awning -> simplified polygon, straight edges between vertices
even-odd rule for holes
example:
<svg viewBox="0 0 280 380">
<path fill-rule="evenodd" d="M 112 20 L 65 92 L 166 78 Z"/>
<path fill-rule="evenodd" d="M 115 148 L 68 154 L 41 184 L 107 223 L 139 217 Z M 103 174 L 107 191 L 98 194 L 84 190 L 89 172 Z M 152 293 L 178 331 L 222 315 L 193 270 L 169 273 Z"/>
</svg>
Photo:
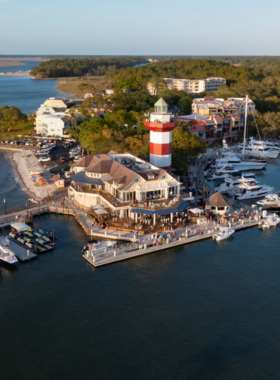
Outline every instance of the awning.
<svg viewBox="0 0 280 380">
<path fill-rule="evenodd" d="M 137 209 L 136 208 L 129 210 L 133 213 L 142 214 L 148 215 L 152 215 L 156 212 L 153 210 L 141 209 Z"/>
<path fill-rule="evenodd" d="M 225 123 L 229 124 L 229 121 L 225 120 L 222 122 Z"/>
<path fill-rule="evenodd" d="M 178 204 L 178 208 L 180 211 L 184 211 L 185 209 L 189 204 L 188 202 L 184 201 L 179 205 Z"/>
<path fill-rule="evenodd" d="M 203 210 L 198 208 L 194 208 L 189 210 L 190 212 L 195 214 L 200 213 L 204 212 L 203 211 Z"/>
<path fill-rule="evenodd" d="M 11 227 L 20 232 L 26 231 L 30 229 L 31 227 L 28 225 L 22 222 L 17 222 L 12 224 L 11 223 Z"/>
<path fill-rule="evenodd" d="M 156 211 L 156 215 L 160 215 L 158 216 L 162 215 L 174 213 L 178 212 L 178 208 L 173 208 L 171 209 L 166 209 L 158 210 Z"/>
</svg>

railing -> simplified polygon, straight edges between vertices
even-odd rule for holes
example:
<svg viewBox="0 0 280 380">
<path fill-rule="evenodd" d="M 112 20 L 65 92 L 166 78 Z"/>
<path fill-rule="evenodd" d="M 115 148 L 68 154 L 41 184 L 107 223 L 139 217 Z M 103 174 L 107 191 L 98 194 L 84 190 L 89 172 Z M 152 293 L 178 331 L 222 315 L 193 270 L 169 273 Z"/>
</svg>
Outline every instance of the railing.
<svg viewBox="0 0 280 380">
<path fill-rule="evenodd" d="M 75 186 L 71 185 L 71 187 L 74 191 L 84 193 L 89 193 L 98 195 L 108 202 L 115 208 L 127 206 L 129 206 L 132 201 L 131 202 L 127 201 L 127 202 L 120 201 L 120 200 L 116 198 L 117 200 L 117 202 L 112 201 L 115 197 L 113 195 L 109 195 L 109 193 L 105 193 L 103 190 L 99 189 L 84 189 L 78 190 Z"/>
</svg>

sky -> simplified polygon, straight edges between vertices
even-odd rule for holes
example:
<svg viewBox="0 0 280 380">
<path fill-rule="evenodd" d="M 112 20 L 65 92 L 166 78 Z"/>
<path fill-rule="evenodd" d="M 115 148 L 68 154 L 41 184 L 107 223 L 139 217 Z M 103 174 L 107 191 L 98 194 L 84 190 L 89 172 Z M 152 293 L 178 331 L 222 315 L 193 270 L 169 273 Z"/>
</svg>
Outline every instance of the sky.
<svg viewBox="0 0 280 380">
<path fill-rule="evenodd" d="M 44 0 L 0 0 L 0 54 L 43 55 L 280 55 L 280 25 L 279 21 L 280 7 L 280 0 L 236 0 L 232 2 L 221 0 L 137 0 Z"/>
</svg>

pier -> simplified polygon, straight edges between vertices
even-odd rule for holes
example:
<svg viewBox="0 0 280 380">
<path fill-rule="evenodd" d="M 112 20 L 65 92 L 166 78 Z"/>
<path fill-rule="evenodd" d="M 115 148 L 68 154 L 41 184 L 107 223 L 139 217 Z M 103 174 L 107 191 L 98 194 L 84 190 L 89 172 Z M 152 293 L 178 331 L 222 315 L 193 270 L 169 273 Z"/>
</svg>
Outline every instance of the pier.
<svg viewBox="0 0 280 380">
<path fill-rule="evenodd" d="M 22 246 L 21 246 L 10 239 L 9 240 L 9 244 L 11 249 L 15 254 L 16 257 L 22 262 L 28 261 L 37 257 L 37 255 L 30 250 L 27 249 Z"/>
<path fill-rule="evenodd" d="M 110 249 L 106 252 L 102 252 L 95 255 L 84 254 L 83 258 L 93 266 L 98 267 L 137 257 L 148 254 L 177 247 L 211 238 L 217 232 L 217 228 L 214 225 L 213 222 L 203 226 L 199 226 L 199 231 L 197 226 L 195 226 L 191 229 L 186 227 L 184 230 L 189 232 L 176 231 L 176 238 L 172 237 L 173 232 L 169 231 L 164 233 L 167 237 L 164 243 L 161 241 L 158 245 L 154 245 L 150 235 L 144 236 L 135 243 L 123 245 Z M 257 226 L 259 222 L 259 218 L 249 218 L 240 222 L 232 223 L 231 225 L 236 231 Z"/>
</svg>

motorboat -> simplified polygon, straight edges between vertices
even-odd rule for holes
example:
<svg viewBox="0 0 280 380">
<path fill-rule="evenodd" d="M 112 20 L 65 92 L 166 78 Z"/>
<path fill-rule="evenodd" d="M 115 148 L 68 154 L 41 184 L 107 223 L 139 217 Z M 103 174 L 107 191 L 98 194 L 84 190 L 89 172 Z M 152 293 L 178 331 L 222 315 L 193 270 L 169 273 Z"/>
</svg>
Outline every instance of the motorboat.
<svg viewBox="0 0 280 380">
<path fill-rule="evenodd" d="M 87 241 L 85 246 L 84 246 L 82 251 L 84 254 L 86 250 L 87 252 L 87 250 L 91 248 L 89 247 L 93 244 L 99 243 L 98 242 L 98 241 L 94 239 L 89 240 Z"/>
<path fill-rule="evenodd" d="M 9 244 L 9 240 L 5 237 L 0 240 L 0 260 L 3 262 L 10 264 L 14 264 L 18 262 L 18 261 L 14 253 L 10 248 Z"/>
<path fill-rule="evenodd" d="M 266 216 L 266 218 L 259 222 L 259 228 L 267 229 L 271 227 L 276 227 L 280 222 L 280 217 L 278 216 L 274 213 L 275 214 L 270 214 Z"/>
<path fill-rule="evenodd" d="M 280 210 L 280 202 L 275 202 L 277 203 L 274 203 L 271 205 L 270 206 L 271 209 L 274 210 Z"/>
<path fill-rule="evenodd" d="M 255 184 L 251 185 L 246 183 L 242 183 L 244 184 L 239 185 L 239 187 L 233 191 L 230 191 L 229 194 L 233 196 L 237 199 L 239 200 L 252 199 L 262 197 L 272 193 L 273 192 L 273 188 L 269 186 L 265 185 Z"/>
<path fill-rule="evenodd" d="M 272 151 L 280 153 L 280 147 L 278 143 L 275 143 L 267 141 L 260 140 L 256 140 L 252 137 L 251 136 L 249 143 L 252 144 L 253 144 L 258 147 L 258 146 L 262 147 L 264 145 L 268 147 Z"/>
<path fill-rule="evenodd" d="M 279 151 L 272 151 L 268 146 L 263 143 L 256 143 L 258 144 L 252 143 L 247 143 L 249 144 L 245 144 L 245 146 L 238 148 L 240 149 L 236 152 L 243 155 L 244 156 L 248 156 L 264 158 L 274 159 L 278 157 L 279 153 Z"/>
<path fill-rule="evenodd" d="M 259 206 L 266 207 L 264 206 L 269 206 L 269 207 L 274 205 L 275 204 L 280 201 L 279 196 L 276 194 L 269 194 L 265 196 L 265 198 L 256 202 Z"/>
<path fill-rule="evenodd" d="M 222 158 L 216 159 L 215 166 L 218 167 L 221 165 L 225 165 L 226 164 L 234 166 L 236 168 L 240 168 L 243 170 L 260 170 L 264 169 L 267 164 L 267 160 L 246 159 L 246 158 L 242 159 L 242 160 L 238 157 L 232 152 L 222 152 L 221 157 Z"/>
<path fill-rule="evenodd" d="M 221 193 L 226 193 L 229 191 L 233 191 L 242 184 L 245 183 L 252 185 L 255 184 L 259 184 L 259 181 L 257 180 L 253 177 L 249 178 L 241 176 L 243 177 L 235 179 L 226 177 L 225 180 L 225 182 L 218 187 L 215 188 L 215 190 L 220 192 Z"/>
<path fill-rule="evenodd" d="M 116 243 L 116 241 L 107 240 L 105 241 L 101 241 L 96 243 L 90 244 L 88 249 L 84 252 L 87 254 L 93 255 L 97 253 L 105 252 L 109 249 L 111 249 L 115 247 Z"/>
<path fill-rule="evenodd" d="M 216 233 L 212 236 L 213 240 L 220 241 L 227 239 L 232 236 L 235 231 L 233 228 L 225 227 L 221 226 L 218 231 L 217 233 Z"/>
<path fill-rule="evenodd" d="M 239 174 L 240 172 L 240 170 L 235 168 L 232 166 L 225 166 L 213 173 L 209 172 L 209 173 L 207 176 L 207 180 L 210 181 L 220 180 L 224 180 L 228 174 L 235 175 Z"/>
</svg>

